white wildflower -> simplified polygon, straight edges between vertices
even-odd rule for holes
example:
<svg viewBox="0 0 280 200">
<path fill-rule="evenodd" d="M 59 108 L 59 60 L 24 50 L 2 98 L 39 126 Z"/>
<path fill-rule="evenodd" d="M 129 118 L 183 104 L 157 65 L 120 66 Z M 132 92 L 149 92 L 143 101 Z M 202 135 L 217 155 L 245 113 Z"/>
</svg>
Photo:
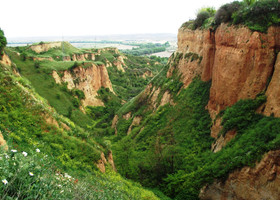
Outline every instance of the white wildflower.
<svg viewBox="0 0 280 200">
<path fill-rule="evenodd" d="M 22 154 L 26 157 L 28 154 L 26 152 L 22 152 Z"/>
<path fill-rule="evenodd" d="M 18 150 L 12 149 L 11 152 L 16 153 L 17 151 Z"/>
<path fill-rule="evenodd" d="M 66 173 L 65 174 L 64 176 L 69 179 L 73 178 L 72 177 Z"/>
<path fill-rule="evenodd" d="M 5 158 L 8 159 L 9 157 L 9 155 L 5 154 Z"/>
<path fill-rule="evenodd" d="M 40 149 L 37 148 L 36 151 L 38 154 L 40 151 Z"/>
<path fill-rule="evenodd" d="M 2 180 L 2 181 L 4 185 L 8 184 L 8 181 L 5 179 Z"/>
<path fill-rule="evenodd" d="M 35 175 L 31 172 L 29 172 L 30 177 L 31 176 L 33 176 Z"/>
<path fill-rule="evenodd" d="M 63 186 L 59 184 L 58 187 L 62 187 Z"/>
</svg>

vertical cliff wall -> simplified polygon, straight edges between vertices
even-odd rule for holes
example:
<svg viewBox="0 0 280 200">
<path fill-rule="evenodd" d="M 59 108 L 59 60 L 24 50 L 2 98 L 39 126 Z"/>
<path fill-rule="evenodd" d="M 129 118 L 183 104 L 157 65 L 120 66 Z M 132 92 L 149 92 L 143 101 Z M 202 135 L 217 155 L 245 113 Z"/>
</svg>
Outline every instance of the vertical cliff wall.
<svg viewBox="0 0 280 200">
<path fill-rule="evenodd" d="M 245 27 L 239 27 L 229 26 L 223 23 L 215 32 L 208 30 L 192 30 L 185 28 L 180 28 L 178 35 L 178 48 L 177 52 L 183 54 L 183 58 L 179 62 L 177 66 L 171 66 L 167 74 L 167 78 L 171 76 L 173 71 L 176 69 L 180 72 L 182 81 L 186 88 L 195 76 L 199 75 L 203 81 L 207 81 L 212 80 L 212 84 L 210 92 L 210 99 L 208 104 L 208 108 L 212 118 L 220 111 L 228 106 L 232 105 L 241 99 L 254 98 L 257 94 L 266 89 L 267 84 L 273 72 L 277 54 L 280 48 L 279 42 L 280 40 L 280 27 L 270 27 L 267 34 L 251 31 Z M 195 55 L 201 58 L 201 60 L 188 59 L 188 55 L 191 56 Z M 267 108 L 265 113 L 269 113 Z"/>
<path fill-rule="evenodd" d="M 208 105 L 209 113 L 213 112 L 216 114 L 221 110 L 228 106 L 232 105 L 240 99 L 255 98 L 255 96 L 266 89 L 266 85 L 273 72 L 276 58 L 276 50 L 279 46 L 280 34 L 279 36 L 280 27 L 270 27 L 267 34 L 251 31 L 245 27 L 237 28 L 232 26 L 228 27 L 225 23 L 216 30 L 215 37 L 215 51 L 214 62 L 212 70 L 212 84 L 210 92 L 210 99 Z"/>
</svg>

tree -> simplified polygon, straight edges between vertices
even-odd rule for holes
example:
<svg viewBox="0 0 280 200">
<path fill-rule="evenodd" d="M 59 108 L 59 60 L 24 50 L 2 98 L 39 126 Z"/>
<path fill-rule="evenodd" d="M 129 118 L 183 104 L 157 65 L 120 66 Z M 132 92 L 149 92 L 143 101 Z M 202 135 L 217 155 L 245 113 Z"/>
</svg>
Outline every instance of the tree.
<svg viewBox="0 0 280 200">
<path fill-rule="evenodd" d="M 4 33 L 0 28 L 0 59 L 2 57 L 4 48 L 6 46 L 7 42 L 5 35 L 4 37 Z"/>
</svg>

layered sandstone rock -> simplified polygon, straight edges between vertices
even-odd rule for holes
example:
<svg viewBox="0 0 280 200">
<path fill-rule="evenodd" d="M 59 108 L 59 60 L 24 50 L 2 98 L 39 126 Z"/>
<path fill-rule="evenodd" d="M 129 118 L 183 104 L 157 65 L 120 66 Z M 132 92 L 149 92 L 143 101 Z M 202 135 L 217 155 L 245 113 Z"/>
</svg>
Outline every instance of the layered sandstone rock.
<svg viewBox="0 0 280 200">
<path fill-rule="evenodd" d="M 215 35 L 212 31 L 208 30 L 195 30 L 195 31 L 188 29 L 184 28 L 180 28 L 178 34 L 178 48 L 177 53 L 181 53 L 182 57 L 177 64 L 173 65 L 174 61 L 172 62 L 167 74 L 167 77 L 171 77 L 176 68 L 181 76 L 181 80 L 186 88 L 191 82 L 193 78 L 199 75 L 203 81 L 209 81 L 212 77 L 212 70 L 214 61 L 215 47 Z M 193 56 L 197 56 L 195 60 Z"/>
<path fill-rule="evenodd" d="M 267 34 L 251 31 L 245 27 L 239 27 L 229 26 L 226 24 L 221 24 L 215 32 L 208 30 L 191 30 L 184 28 L 179 28 L 178 39 L 178 48 L 177 53 L 182 53 L 183 55 L 176 66 L 171 66 L 166 77 L 171 77 L 173 70 L 178 69 L 185 87 L 189 85 L 194 77 L 198 75 L 205 81 L 212 80 L 212 85 L 210 91 L 210 99 L 208 104 L 208 108 L 212 118 L 221 110 L 228 106 L 232 105 L 240 99 L 253 98 L 259 93 L 265 89 L 268 78 L 272 75 L 276 56 L 275 51 L 280 50 L 280 27 L 270 27 Z M 196 54 L 202 58 L 201 62 L 198 60 L 191 61 L 185 58 L 188 53 Z"/>
<path fill-rule="evenodd" d="M 264 114 L 268 116 L 272 115 L 276 117 L 280 117 L 280 78 L 279 80 L 280 74 L 280 53 L 278 53 L 277 61 L 276 62 L 274 72 L 270 83 L 268 88 L 266 92 L 267 100 L 266 104 L 265 105 Z"/>
<path fill-rule="evenodd" d="M 99 159 L 96 165 L 102 173 L 105 173 L 106 171 L 106 167 L 107 163 L 110 163 L 109 164 L 115 172 L 116 170 L 116 168 L 114 163 L 112 151 L 109 151 L 108 156 L 108 161 L 107 160 L 103 152 L 102 152 L 100 156 L 100 161 Z"/>
<path fill-rule="evenodd" d="M 82 102 L 83 107 L 88 106 L 104 106 L 103 101 L 102 103 L 101 99 L 97 98 L 98 94 L 97 95 L 98 90 L 102 87 L 107 88 L 112 92 L 114 93 L 111 82 L 109 78 L 107 70 L 105 66 L 103 65 L 97 65 L 93 64 L 89 67 L 85 68 L 81 66 L 80 66 L 76 68 L 71 71 L 69 70 L 63 71 L 63 75 L 61 79 L 56 72 L 53 72 L 53 76 L 57 84 L 58 83 L 59 84 L 63 82 L 67 83 L 67 86 L 69 90 L 76 89 L 83 91 L 85 95 L 85 99 Z"/>
<path fill-rule="evenodd" d="M 271 151 L 266 154 L 260 162 L 256 164 L 256 166 L 252 168 L 248 167 L 244 167 L 231 173 L 225 182 L 217 181 L 210 185 L 205 186 L 200 193 L 200 199 L 205 200 L 258 200 L 265 199 L 274 200 L 278 200 L 280 196 L 280 175 L 279 177 L 280 169 L 280 150 L 275 151 Z"/>
<path fill-rule="evenodd" d="M 240 99 L 254 98 L 258 94 L 266 88 L 267 79 L 272 75 L 276 55 L 275 54 L 275 50 L 279 44 L 280 38 L 280 27 L 270 27 L 267 34 L 251 31 L 245 27 L 238 28 L 224 24 L 223 24 L 216 30 L 215 37 L 215 53 L 214 62 L 212 70 L 212 85 L 210 91 L 210 99 L 208 105 L 209 113 L 217 113 L 226 107 L 234 104 Z"/>
</svg>

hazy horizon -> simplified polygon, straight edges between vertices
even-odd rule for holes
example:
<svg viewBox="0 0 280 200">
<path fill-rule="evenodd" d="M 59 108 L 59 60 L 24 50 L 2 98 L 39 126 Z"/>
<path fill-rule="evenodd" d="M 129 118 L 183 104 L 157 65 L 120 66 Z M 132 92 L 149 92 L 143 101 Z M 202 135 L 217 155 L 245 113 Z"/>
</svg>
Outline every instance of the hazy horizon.
<svg viewBox="0 0 280 200">
<path fill-rule="evenodd" d="M 11 0 L 1 2 L 2 9 L 0 14 L 1 20 L 0 27 L 4 32 L 8 40 L 19 37 L 48 37 L 89 36 L 112 35 L 143 34 L 167 33 L 176 34 L 179 27 L 187 20 L 195 18 L 197 9 L 208 6 L 218 8 L 223 4 L 230 2 L 230 0 L 218 0 L 214 1 L 198 0 L 194 2 L 183 0 L 175 0 L 171 1 L 159 0 L 155 0 L 151 1 L 147 0 L 137 1 L 121 0 L 117 1 L 109 0 L 98 1 L 94 0 L 79 0 L 81 1 L 61 0 L 57 1 L 53 0 L 28 0 L 24 1 L 18 0 Z"/>
</svg>

